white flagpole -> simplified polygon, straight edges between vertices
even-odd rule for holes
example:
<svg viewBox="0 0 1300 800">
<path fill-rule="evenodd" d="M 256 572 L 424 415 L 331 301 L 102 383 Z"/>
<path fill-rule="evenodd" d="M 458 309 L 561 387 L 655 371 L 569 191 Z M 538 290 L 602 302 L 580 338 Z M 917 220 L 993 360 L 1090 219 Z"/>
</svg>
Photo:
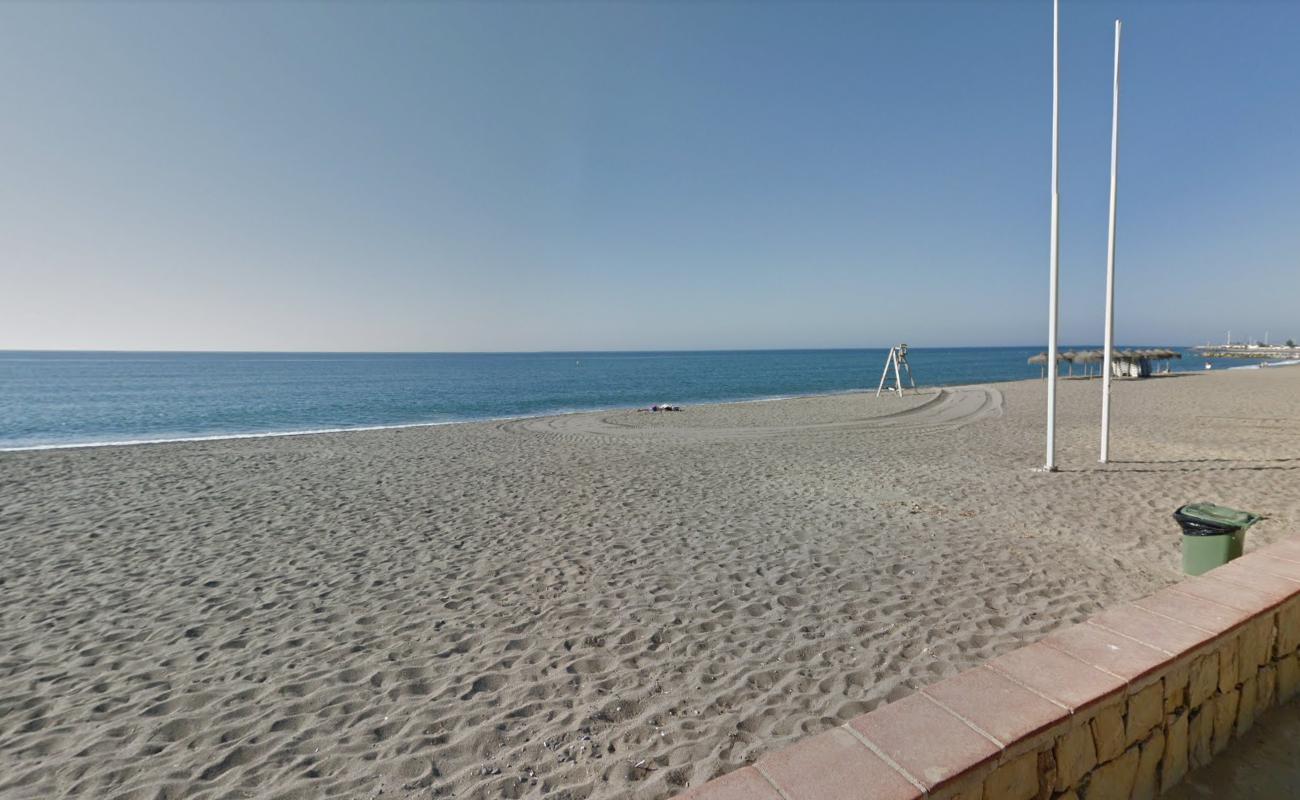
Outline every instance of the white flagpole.
<svg viewBox="0 0 1300 800">
<path fill-rule="evenodd" d="M 1100 456 L 1099 461 L 1104 464 L 1108 461 L 1109 439 L 1111 374 L 1114 338 L 1113 330 L 1114 316 L 1114 280 L 1116 241 L 1117 181 L 1120 70 L 1120 49 L 1122 22 L 1116 19 L 1115 27 L 1113 100 L 1110 181 L 1109 222 L 1107 264 L 1107 293 L 1105 326 L 1103 387 Z"/>
<path fill-rule="evenodd" d="M 1058 294 L 1059 272 L 1059 179 L 1058 171 L 1059 139 L 1059 0 L 1053 0 L 1053 89 L 1052 114 L 1051 213 L 1049 307 L 1048 362 L 1050 369 L 1047 394 L 1046 460 L 1045 471 L 1055 471 L 1055 432 L 1059 298 Z"/>
</svg>

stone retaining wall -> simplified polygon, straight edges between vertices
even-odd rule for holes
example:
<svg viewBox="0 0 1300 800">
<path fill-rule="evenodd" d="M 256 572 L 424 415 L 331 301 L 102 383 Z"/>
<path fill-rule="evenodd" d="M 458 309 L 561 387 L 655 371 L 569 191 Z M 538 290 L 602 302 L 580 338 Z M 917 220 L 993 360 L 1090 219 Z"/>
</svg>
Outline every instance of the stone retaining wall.
<svg viewBox="0 0 1300 800">
<path fill-rule="evenodd" d="M 911 800 L 924 797 L 969 800 L 1142 800 L 1155 797 L 1221 752 L 1232 738 L 1248 732 L 1259 712 L 1295 696 L 1300 686 L 1300 543 L 1287 541 L 1254 552 L 1227 565 L 1137 601 L 1107 610 L 1091 619 L 856 718 L 838 728 L 801 741 L 679 796 L 685 800 Z"/>
</svg>

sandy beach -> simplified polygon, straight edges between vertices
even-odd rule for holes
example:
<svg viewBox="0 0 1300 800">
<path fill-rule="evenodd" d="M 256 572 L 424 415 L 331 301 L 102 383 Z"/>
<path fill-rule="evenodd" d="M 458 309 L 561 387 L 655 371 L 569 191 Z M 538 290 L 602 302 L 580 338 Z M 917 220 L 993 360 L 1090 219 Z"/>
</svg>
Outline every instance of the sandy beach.
<svg viewBox="0 0 1300 800">
<path fill-rule="evenodd" d="M 1209 500 L 1267 515 L 1249 534 L 1248 547 L 1294 533 L 1300 514 L 1300 368 L 1164 376 L 1114 386 L 1112 465 L 1096 464 L 1100 380 L 1060 382 L 1059 474 L 1042 474 L 1045 383 L 1033 381 L 939 390 L 902 398 L 859 394 L 699 407 L 665 415 L 624 411 L 385 431 L 0 454 L 0 798 L 53 798 L 664 798 L 946 676 L 1179 578 L 1179 535 L 1170 511 L 1186 501 Z"/>
</svg>

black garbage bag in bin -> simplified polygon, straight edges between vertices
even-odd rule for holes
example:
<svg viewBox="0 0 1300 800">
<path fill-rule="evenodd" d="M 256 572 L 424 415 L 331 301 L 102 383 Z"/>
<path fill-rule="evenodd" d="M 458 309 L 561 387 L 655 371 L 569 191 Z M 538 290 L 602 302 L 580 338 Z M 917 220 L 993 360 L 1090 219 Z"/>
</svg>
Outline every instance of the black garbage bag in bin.
<svg viewBox="0 0 1300 800">
<path fill-rule="evenodd" d="M 1198 575 L 1243 555 L 1245 531 L 1260 519 L 1259 515 L 1209 503 L 1202 502 L 1185 505 L 1176 510 L 1173 515 L 1182 528 L 1182 556 L 1184 572 L 1190 575 Z"/>
</svg>

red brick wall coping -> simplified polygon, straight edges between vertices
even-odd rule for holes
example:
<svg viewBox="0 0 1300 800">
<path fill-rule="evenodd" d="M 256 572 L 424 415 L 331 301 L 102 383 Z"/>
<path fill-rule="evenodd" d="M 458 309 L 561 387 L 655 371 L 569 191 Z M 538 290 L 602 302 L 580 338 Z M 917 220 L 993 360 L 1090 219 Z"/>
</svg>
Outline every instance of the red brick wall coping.
<svg viewBox="0 0 1300 800">
<path fill-rule="evenodd" d="M 1250 727 L 1258 710 L 1296 695 L 1300 680 L 1300 538 L 1257 550 L 1227 565 L 1134 602 L 1106 610 L 1092 618 L 856 718 L 839 727 L 805 739 L 678 796 L 680 800 L 914 800 L 921 798 L 988 800 L 1149 798 L 1175 785 L 1190 767 L 1202 765 Z"/>
</svg>

